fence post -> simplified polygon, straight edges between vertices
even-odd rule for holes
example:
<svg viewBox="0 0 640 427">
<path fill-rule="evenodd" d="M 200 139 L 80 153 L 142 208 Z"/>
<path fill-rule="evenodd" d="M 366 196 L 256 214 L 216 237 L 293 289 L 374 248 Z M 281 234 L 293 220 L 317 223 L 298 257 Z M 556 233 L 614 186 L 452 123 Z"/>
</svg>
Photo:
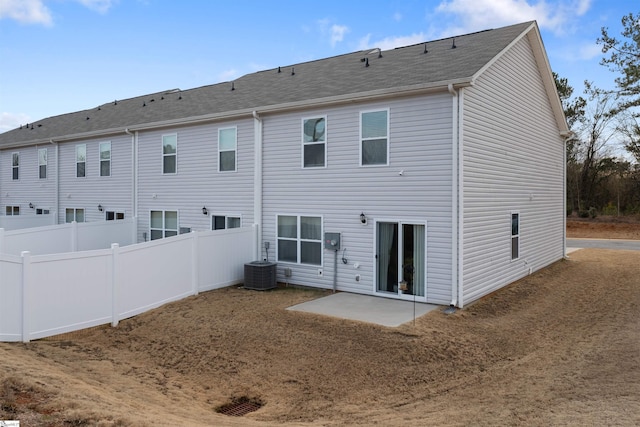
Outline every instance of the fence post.
<svg viewBox="0 0 640 427">
<path fill-rule="evenodd" d="M 112 255 L 111 276 L 112 302 L 112 319 L 111 326 L 114 327 L 118 326 L 119 320 L 119 303 L 118 305 L 119 297 L 118 287 L 119 279 L 118 275 L 119 259 L 119 244 L 114 242 L 111 246 Z"/>
<path fill-rule="evenodd" d="M 5 253 L 5 230 L 4 228 L 0 228 L 0 254 Z"/>
<path fill-rule="evenodd" d="M 199 254 L 198 249 L 199 241 L 198 234 L 195 230 L 191 232 L 192 242 L 191 258 L 192 262 L 192 289 L 193 295 L 198 295 L 199 291 L 199 267 L 198 258 Z"/>
<path fill-rule="evenodd" d="M 138 233 L 138 219 L 136 215 L 135 217 L 134 215 L 131 230 L 132 228 L 132 237 L 131 244 L 135 244 L 137 243 Z"/>
<path fill-rule="evenodd" d="M 31 253 L 28 251 L 21 251 L 22 263 L 22 282 L 21 286 L 22 290 L 22 340 L 25 344 L 30 341 L 29 336 L 29 324 L 28 320 L 29 316 L 29 305 L 30 283 Z"/>
<path fill-rule="evenodd" d="M 71 224 L 71 252 L 75 252 L 77 251 L 78 235 L 77 223 L 74 219 Z"/>
</svg>

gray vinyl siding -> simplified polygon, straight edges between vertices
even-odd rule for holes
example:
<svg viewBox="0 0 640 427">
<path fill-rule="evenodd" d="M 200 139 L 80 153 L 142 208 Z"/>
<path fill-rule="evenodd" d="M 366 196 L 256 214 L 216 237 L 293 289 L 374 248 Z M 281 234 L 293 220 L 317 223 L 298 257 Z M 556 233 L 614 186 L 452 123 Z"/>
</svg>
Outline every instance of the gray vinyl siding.
<svg viewBox="0 0 640 427">
<path fill-rule="evenodd" d="M 5 206 L 20 206 L 20 215 L 35 215 L 36 210 L 28 207 L 30 202 L 37 208 L 51 209 L 51 215 L 55 209 L 56 146 L 52 144 L 44 144 L 0 151 L 0 189 L 2 189 L 0 196 L 0 215 L 5 215 Z M 47 179 L 39 179 L 38 149 L 46 147 L 48 156 Z M 12 155 L 15 151 L 19 153 L 19 180 L 12 180 Z"/>
<path fill-rule="evenodd" d="M 243 227 L 253 225 L 254 139 L 254 126 L 252 118 L 204 125 L 141 132 L 138 137 L 138 221 L 139 241 L 143 240 L 142 234 L 149 231 L 149 211 L 154 210 L 178 211 L 179 226 L 196 230 L 210 230 L 211 214 L 224 215 L 241 215 Z M 237 168 L 235 172 L 218 172 L 218 128 L 237 127 Z M 162 174 L 162 135 L 177 134 L 177 174 Z M 202 207 L 207 207 L 208 215 L 202 213 Z"/>
<path fill-rule="evenodd" d="M 60 210 L 58 214 L 58 222 L 65 223 L 65 209 L 70 208 L 80 208 L 85 209 L 85 222 L 105 221 L 105 211 L 112 211 L 124 212 L 126 218 L 134 216 L 133 199 L 132 137 L 124 134 L 115 136 L 78 141 L 59 143 L 60 164 L 59 185 L 59 196 Z M 99 144 L 104 142 L 111 142 L 111 176 L 100 176 Z M 86 156 L 85 177 L 76 177 L 76 145 L 86 144 Z M 102 205 L 103 212 L 98 211 L 98 205 Z"/>
<path fill-rule="evenodd" d="M 464 90 L 463 136 L 464 140 L 464 178 L 463 271 L 464 303 L 468 303 L 547 265 L 563 257 L 563 155 L 564 145 L 552 113 L 528 39 L 523 38 L 479 78 L 475 86 Z M 510 215 L 512 211 L 520 211 L 520 259 L 511 261 L 511 226 Z"/>
<path fill-rule="evenodd" d="M 451 273 L 452 241 L 451 226 L 452 106 L 451 95 L 444 92 L 433 95 L 291 113 L 264 117 L 263 180 L 263 240 L 270 242 L 269 261 L 277 260 L 276 215 L 306 215 L 323 217 L 323 232 L 341 232 L 341 249 L 338 255 L 337 289 L 344 291 L 369 294 L 375 293 L 375 220 L 415 221 L 427 223 L 427 296 L 430 303 L 448 304 L 451 299 Z M 389 166 L 360 167 L 360 111 L 389 109 Z M 301 167 L 302 118 L 326 116 L 327 164 L 325 168 L 305 169 Z M 334 251 L 323 250 L 323 266 L 278 263 L 278 281 L 325 288 L 333 287 Z M 361 225 L 359 217 L 362 211 L 366 214 L 369 224 Z M 292 277 L 286 278 L 283 273 L 285 267 L 292 268 Z M 318 268 L 323 268 L 323 276 L 318 276 Z M 349 261 L 346 265 L 340 260 L 343 256 Z M 358 282 L 354 279 L 358 273 L 362 279 Z M 262 250 L 263 259 L 267 254 Z"/>
</svg>

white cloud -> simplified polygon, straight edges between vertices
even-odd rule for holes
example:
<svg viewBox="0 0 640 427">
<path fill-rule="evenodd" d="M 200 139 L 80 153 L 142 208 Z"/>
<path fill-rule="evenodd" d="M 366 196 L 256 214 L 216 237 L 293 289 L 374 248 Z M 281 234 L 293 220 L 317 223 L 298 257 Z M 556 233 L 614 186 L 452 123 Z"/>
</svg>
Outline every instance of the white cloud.
<svg viewBox="0 0 640 427">
<path fill-rule="evenodd" d="M 397 47 L 415 44 L 427 41 L 427 36 L 421 32 L 406 36 L 388 37 L 377 41 L 371 42 L 371 35 L 369 34 L 359 40 L 359 49 L 364 50 L 376 47 L 385 50 L 393 49 Z"/>
<path fill-rule="evenodd" d="M 557 33 L 562 33 L 575 17 L 583 15 L 591 8 L 591 0 L 568 0 L 551 3 L 544 0 L 451 0 L 440 2 L 435 12 L 455 15 L 458 24 L 449 28 L 444 35 L 450 35 L 475 31 L 512 24 L 525 21 L 536 20 L 541 28 L 545 28 Z"/>
<path fill-rule="evenodd" d="M 49 9 L 44 5 L 42 0 L 0 0 L 0 19 L 8 18 L 26 24 L 41 24 L 47 26 L 52 25 L 53 20 Z"/>
<path fill-rule="evenodd" d="M 348 32 L 349 32 L 349 28 L 346 26 L 338 25 L 334 24 L 331 28 L 331 47 L 335 47 L 336 43 L 340 42 L 344 39 L 344 35 Z"/>
<path fill-rule="evenodd" d="M 21 125 L 25 125 L 31 121 L 31 119 L 29 115 L 18 113 L 19 114 L 14 113 L 2 112 L 0 115 L 0 133 L 8 131 L 17 128 Z"/>
<path fill-rule="evenodd" d="M 239 76 L 239 72 L 235 69 L 228 69 L 218 74 L 218 78 L 221 82 L 233 80 Z"/>
<path fill-rule="evenodd" d="M 24 24 L 39 24 L 49 26 L 53 25 L 53 18 L 51 12 L 45 5 L 43 0 L 0 0 L 0 19 L 11 19 Z M 92 10 L 104 14 L 119 0 L 75 0 L 79 3 Z"/>
<path fill-rule="evenodd" d="M 394 21 L 399 22 L 403 19 L 403 15 L 401 13 L 397 12 L 395 14 L 394 12 L 393 19 Z"/>
</svg>

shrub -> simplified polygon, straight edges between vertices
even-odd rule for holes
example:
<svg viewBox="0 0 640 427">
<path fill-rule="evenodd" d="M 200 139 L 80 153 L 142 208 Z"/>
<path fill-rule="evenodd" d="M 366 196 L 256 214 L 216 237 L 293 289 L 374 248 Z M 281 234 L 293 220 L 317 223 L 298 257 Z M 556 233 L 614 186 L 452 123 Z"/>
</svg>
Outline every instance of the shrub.
<svg viewBox="0 0 640 427">
<path fill-rule="evenodd" d="M 589 216 L 589 211 L 584 210 L 580 210 L 582 211 L 579 211 L 578 216 L 581 218 L 588 218 Z"/>
<path fill-rule="evenodd" d="M 588 211 L 588 215 L 592 218 L 596 218 L 597 214 L 596 208 L 594 207 L 590 207 Z"/>
</svg>

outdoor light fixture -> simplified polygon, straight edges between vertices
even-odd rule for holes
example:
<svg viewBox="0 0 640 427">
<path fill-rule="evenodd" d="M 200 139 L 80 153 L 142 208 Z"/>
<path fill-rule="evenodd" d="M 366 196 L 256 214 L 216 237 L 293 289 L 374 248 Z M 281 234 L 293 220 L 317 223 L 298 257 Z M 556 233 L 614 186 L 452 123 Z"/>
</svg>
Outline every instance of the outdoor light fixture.
<svg viewBox="0 0 640 427">
<path fill-rule="evenodd" d="M 29 208 L 34 209 L 35 207 L 30 201 L 29 206 Z"/>
<path fill-rule="evenodd" d="M 102 212 L 103 210 L 103 208 L 101 204 L 99 204 L 97 208 L 98 208 L 98 211 Z"/>
<path fill-rule="evenodd" d="M 203 207 L 202 209 L 202 213 L 205 215 L 209 214 L 208 213 L 208 211 L 206 207 Z"/>
<path fill-rule="evenodd" d="M 367 219 L 366 215 L 362 212 L 360 215 L 360 220 L 362 224 L 366 224 L 367 223 Z"/>
</svg>

